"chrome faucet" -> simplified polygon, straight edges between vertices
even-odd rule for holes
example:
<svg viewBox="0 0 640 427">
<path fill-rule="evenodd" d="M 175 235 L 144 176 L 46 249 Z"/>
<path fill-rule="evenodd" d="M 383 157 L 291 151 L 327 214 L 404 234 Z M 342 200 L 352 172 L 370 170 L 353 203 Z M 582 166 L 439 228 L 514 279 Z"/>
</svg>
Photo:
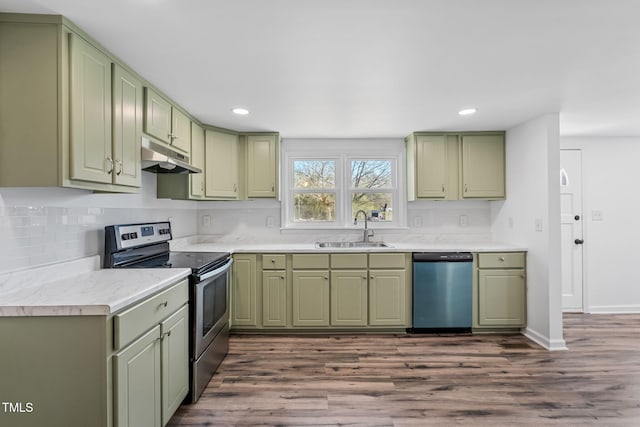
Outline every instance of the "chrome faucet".
<svg viewBox="0 0 640 427">
<path fill-rule="evenodd" d="M 358 220 L 358 216 L 361 212 L 364 216 L 364 229 L 363 242 L 370 242 L 369 238 L 374 236 L 374 230 L 369 230 L 368 227 L 367 213 L 363 210 L 358 210 L 355 215 L 354 220 L 354 225 L 357 225 Z"/>
</svg>

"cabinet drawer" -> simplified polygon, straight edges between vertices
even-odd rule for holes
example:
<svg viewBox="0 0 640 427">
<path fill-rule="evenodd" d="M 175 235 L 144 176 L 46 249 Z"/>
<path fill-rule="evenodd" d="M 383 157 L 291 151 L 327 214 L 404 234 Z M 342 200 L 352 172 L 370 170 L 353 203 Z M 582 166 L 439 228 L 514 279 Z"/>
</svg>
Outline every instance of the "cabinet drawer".
<svg viewBox="0 0 640 427">
<path fill-rule="evenodd" d="M 286 255 L 282 254 L 262 254 L 262 265 L 264 270 L 282 270 L 286 269 Z"/>
<path fill-rule="evenodd" d="M 156 324 L 158 324 L 164 319 L 178 309 L 188 301 L 188 280 L 186 279 L 179 283 L 114 316 L 114 350 L 118 350 L 126 345 Z"/>
<path fill-rule="evenodd" d="M 292 269 L 325 269 L 329 268 L 329 254 L 292 254 Z"/>
<path fill-rule="evenodd" d="M 478 268 L 525 268 L 525 254 L 521 252 L 512 252 L 510 253 L 482 253 L 478 254 Z"/>
<path fill-rule="evenodd" d="M 367 268 L 367 254 L 363 253 L 351 253 L 347 254 L 331 254 L 330 256 L 331 268 L 346 268 L 350 269 L 359 268 Z"/>
<path fill-rule="evenodd" d="M 369 253 L 369 268 L 405 268 L 405 253 Z"/>
</svg>

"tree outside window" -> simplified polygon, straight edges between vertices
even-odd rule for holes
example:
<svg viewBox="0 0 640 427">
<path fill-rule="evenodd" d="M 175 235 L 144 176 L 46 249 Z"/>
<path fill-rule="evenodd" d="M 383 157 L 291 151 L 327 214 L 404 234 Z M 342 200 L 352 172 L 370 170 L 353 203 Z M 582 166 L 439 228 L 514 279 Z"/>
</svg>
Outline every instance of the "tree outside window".
<svg viewBox="0 0 640 427">
<path fill-rule="evenodd" d="M 365 210 L 370 221 L 392 221 L 393 201 L 393 195 L 392 191 L 393 187 L 392 162 L 389 160 L 351 160 L 351 213 L 355 218 L 355 213 L 359 210 Z"/>
<path fill-rule="evenodd" d="M 293 161 L 294 179 L 294 222 L 331 222 L 336 220 L 336 160 L 323 160 L 303 159 Z"/>
</svg>

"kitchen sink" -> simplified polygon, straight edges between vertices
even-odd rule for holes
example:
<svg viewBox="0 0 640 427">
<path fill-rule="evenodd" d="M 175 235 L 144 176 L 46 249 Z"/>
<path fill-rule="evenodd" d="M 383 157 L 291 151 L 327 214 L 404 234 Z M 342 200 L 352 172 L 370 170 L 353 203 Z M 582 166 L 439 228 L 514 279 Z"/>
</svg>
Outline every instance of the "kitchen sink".
<svg viewBox="0 0 640 427">
<path fill-rule="evenodd" d="M 382 242 L 316 242 L 316 248 L 368 248 L 389 247 L 388 245 Z"/>
</svg>

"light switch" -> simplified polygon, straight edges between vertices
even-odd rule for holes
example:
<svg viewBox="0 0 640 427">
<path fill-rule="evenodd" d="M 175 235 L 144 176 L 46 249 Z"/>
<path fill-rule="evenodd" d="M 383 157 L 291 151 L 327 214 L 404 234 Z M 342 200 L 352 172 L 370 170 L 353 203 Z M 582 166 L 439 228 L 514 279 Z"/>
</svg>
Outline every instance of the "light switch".
<svg viewBox="0 0 640 427">
<path fill-rule="evenodd" d="M 459 218 L 459 225 L 462 227 L 466 227 L 468 223 L 468 219 L 467 215 L 460 215 Z"/>
<path fill-rule="evenodd" d="M 274 217 L 272 216 L 267 216 L 266 219 L 266 226 L 269 228 L 273 228 L 274 226 Z"/>
<path fill-rule="evenodd" d="M 207 227 L 211 225 L 211 216 L 209 215 L 204 215 L 203 218 L 203 226 Z"/>
<path fill-rule="evenodd" d="M 422 217 L 418 215 L 414 217 L 413 223 L 414 227 L 422 227 Z"/>
</svg>

